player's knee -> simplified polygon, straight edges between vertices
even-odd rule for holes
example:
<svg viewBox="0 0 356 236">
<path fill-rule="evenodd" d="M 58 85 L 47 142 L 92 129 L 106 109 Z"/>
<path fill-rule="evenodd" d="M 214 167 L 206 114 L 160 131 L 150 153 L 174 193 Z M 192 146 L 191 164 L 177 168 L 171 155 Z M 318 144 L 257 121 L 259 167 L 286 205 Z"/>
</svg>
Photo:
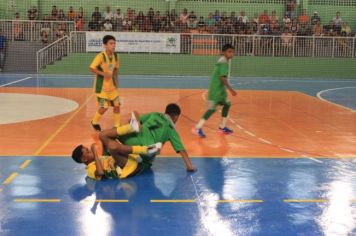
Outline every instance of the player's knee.
<svg viewBox="0 0 356 236">
<path fill-rule="evenodd" d="M 100 115 L 101 114 L 104 114 L 108 109 L 109 108 L 101 107 L 99 110 Z"/>
<path fill-rule="evenodd" d="M 120 113 L 120 107 L 118 106 L 114 106 L 113 111 L 116 113 Z"/>
</svg>

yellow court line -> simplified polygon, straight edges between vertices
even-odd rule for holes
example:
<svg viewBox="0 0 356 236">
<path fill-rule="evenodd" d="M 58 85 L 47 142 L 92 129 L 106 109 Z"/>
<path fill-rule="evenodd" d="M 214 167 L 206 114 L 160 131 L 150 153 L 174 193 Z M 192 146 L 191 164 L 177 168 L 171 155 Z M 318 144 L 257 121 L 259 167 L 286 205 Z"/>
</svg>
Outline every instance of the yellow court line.
<svg viewBox="0 0 356 236">
<path fill-rule="evenodd" d="M 325 199 L 286 199 L 282 201 L 285 201 L 283 202 L 292 203 L 323 203 L 328 201 Z"/>
<path fill-rule="evenodd" d="M 76 115 L 84 108 L 94 95 L 93 93 L 92 95 L 88 97 L 86 101 L 73 113 L 72 114 L 57 130 L 50 136 L 49 137 L 36 151 L 33 155 L 39 155 L 48 145 L 59 133 L 63 130 Z"/>
<path fill-rule="evenodd" d="M 126 199 L 98 199 L 94 201 L 90 200 L 85 200 L 80 202 L 87 203 L 93 202 L 102 203 L 127 203 L 130 201 Z"/>
<path fill-rule="evenodd" d="M 256 200 L 246 199 L 248 200 L 240 199 L 233 199 L 229 200 L 217 200 L 218 203 L 261 203 L 264 201 L 262 200 Z"/>
<path fill-rule="evenodd" d="M 3 183 L 3 185 L 7 185 L 11 183 L 11 182 L 18 174 L 18 172 L 13 172 Z"/>
<path fill-rule="evenodd" d="M 32 160 L 27 160 L 25 161 L 21 164 L 19 168 L 22 169 L 26 168 L 30 163 Z"/>
<path fill-rule="evenodd" d="M 155 200 L 150 200 L 151 203 L 194 203 L 197 201 L 194 199 L 189 199 L 181 200 L 183 199 L 167 200 L 161 200 L 153 199 Z"/>
<path fill-rule="evenodd" d="M 22 203 L 31 203 L 44 202 L 53 203 L 57 203 L 61 202 L 61 199 L 21 199 L 17 198 L 13 200 L 15 201 L 13 202 Z"/>
</svg>

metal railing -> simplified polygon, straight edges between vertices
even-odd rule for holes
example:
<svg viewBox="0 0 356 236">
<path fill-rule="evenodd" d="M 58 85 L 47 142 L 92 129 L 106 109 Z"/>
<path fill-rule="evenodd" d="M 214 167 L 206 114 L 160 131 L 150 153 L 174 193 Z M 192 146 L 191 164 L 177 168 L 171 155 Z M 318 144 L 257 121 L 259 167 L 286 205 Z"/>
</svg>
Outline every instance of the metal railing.
<svg viewBox="0 0 356 236">
<path fill-rule="evenodd" d="M 64 31 L 64 34 L 68 35 L 75 30 L 75 22 L 71 21 L 41 21 L 19 20 L 12 20 L 0 19 L 0 29 L 2 30 L 2 34 L 7 38 L 7 40 L 13 41 L 17 40 L 24 41 L 37 41 L 41 40 L 44 32 L 48 33 L 48 38 L 50 42 L 52 42 L 57 39 L 56 33 L 57 29 Z"/>
<path fill-rule="evenodd" d="M 309 36 L 302 36 L 280 35 L 276 36 L 266 35 L 233 35 L 229 34 L 225 35 L 219 34 L 187 34 L 181 33 L 181 43 L 180 48 L 181 54 L 204 55 L 217 55 L 224 44 L 229 43 L 234 44 L 236 55 L 245 56 L 287 57 L 303 57 L 338 58 L 356 58 L 356 37 L 329 37 L 323 36 L 319 37 Z M 86 52 L 86 32 L 80 32 L 74 31 L 70 33 L 71 45 L 71 52 L 78 53 Z"/>
<path fill-rule="evenodd" d="M 67 56 L 70 52 L 71 47 L 70 46 L 70 37 L 66 36 L 59 39 L 45 47 L 36 52 L 36 64 L 37 74 L 42 69 L 46 68 L 47 65 L 52 64 L 56 61 L 60 60 L 65 56 Z"/>
</svg>

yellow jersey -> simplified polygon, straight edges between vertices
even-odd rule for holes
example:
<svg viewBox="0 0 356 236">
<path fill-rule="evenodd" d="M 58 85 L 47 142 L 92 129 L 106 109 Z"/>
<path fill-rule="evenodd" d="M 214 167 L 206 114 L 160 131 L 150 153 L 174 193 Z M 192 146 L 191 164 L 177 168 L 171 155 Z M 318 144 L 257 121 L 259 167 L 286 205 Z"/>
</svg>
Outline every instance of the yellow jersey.
<svg viewBox="0 0 356 236">
<path fill-rule="evenodd" d="M 90 68 L 94 69 L 98 69 L 99 71 L 106 72 L 113 72 L 114 70 L 119 68 L 119 59 L 117 54 L 115 51 L 110 57 L 106 52 L 102 52 L 97 55 L 94 59 L 90 66 Z M 98 97 L 100 97 L 107 98 L 107 94 L 117 93 L 117 88 L 115 84 L 114 78 L 104 78 L 104 77 L 100 75 L 96 75 L 95 77 L 94 84 L 94 90 Z"/>
</svg>

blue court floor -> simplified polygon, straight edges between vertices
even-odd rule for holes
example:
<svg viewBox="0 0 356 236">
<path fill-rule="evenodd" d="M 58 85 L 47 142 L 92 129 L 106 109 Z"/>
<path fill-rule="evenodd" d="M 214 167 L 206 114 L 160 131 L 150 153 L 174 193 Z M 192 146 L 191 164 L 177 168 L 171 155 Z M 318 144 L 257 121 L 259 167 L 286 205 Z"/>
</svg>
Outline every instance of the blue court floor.
<svg viewBox="0 0 356 236">
<path fill-rule="evenodd" d="M 121 181 L 113 180 L 97 182 L 85 178 L 84 166 L 74 165 L 70 158 L 60 157 L 0 157 L 0 166 L 7 166 L 6 171 L 1 171 L 1 180 L 12 171 L 17 171 L 18 175 L 10 184 L 4 187 L 0 196 L 1 207 L 0 214 L 0 235 L 181 235 L 356 235 L 356 159 L 304 159 L 244 158 L 240 159 L 208 158 L 197 158 L 192 161 L 198 168 L 198 172 L 191 174 L 186 173 L 180 158 L 158 158 L 152 170 L 134 178 Z M 31 165 L 22 169 L 18 169 L 27 160 L 31 160 Z"/>
</svg>

